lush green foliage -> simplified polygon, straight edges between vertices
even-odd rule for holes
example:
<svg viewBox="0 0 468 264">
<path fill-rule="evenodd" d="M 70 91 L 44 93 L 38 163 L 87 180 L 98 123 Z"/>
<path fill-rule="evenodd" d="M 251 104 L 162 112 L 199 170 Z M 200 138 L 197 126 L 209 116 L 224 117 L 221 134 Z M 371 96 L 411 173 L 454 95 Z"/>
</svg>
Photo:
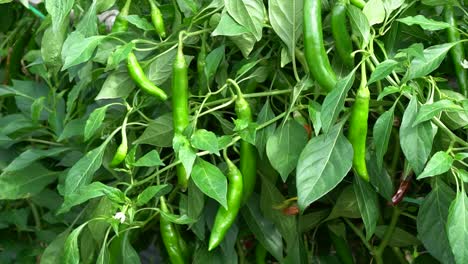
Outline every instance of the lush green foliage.
<svg viewBox="0 0 468 264">
<path fill-rule="evenodd" d="M 0 201 L 0 263 L 158 263 L 178 262 L 206 263 L 468 263 L 468 199 L 465 188 L 468 182 L 468 109 L 465 53 L 468 33 L 468 12 L 465 5 L 456 0 L 371 0 L 367 1 L 321 0 L 165 0 L 157 1 L 93 0 L 49 0 L 33 6 L 26 1 L 0 0 Z M 217 214 L 229 224 L 211 232 Z M 222 240 L 218 247 L 208 250 L 210 235 Z M 239 111 L 240 97 L 250 113 Z M 356 95 L 370 92 L 364 103 Z M 128 13 L 117 15 L 127 2 Z M 138 62 L 142 68 L 131 68 Z"/>
</svg>

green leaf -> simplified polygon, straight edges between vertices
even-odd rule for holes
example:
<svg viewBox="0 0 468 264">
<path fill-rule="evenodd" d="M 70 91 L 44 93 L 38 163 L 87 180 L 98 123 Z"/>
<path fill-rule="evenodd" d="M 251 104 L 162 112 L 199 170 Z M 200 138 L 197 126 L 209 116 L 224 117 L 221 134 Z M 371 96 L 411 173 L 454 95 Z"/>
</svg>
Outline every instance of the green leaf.
<svg viewBox="0 0 468 264">
<path fill-rule="evenodd" d="M 288 48 L 288 53 L 293 56 L 298 38 L 302 35 L 303 11 L 303 1 L 295 0 L 286 1 L 276 0 L 269 0 L 268 3 L 269 21 L 273 29 L 276 33 L 281 39 Z"/>
<path fill-rule="evenodd" d="M 431 119 L 439 114 L 443 111 L 447 112 L 462 111 L 464 111 L 462 107 L 449 100 L 445 99 L 442 100 L 438 101 L 437 101 L 431 104 L 426 104 L 422 105 L 414 122 L 413 126 L 415 126 L 425 121 L 431 120 Z"/>
<path fill-rule="evenodd" d="M 200 158 L 197 158 L 195 164 L 193 168 L 191 177 L 199 189 L 208 196 L 219 202 L 223 207 L 227 209 L 227 180 L 219 168 L 208 162 L 207 162 Z"/>
<path fill-rule="evenodd" d="M 403 152 L 409 163 L 417 175 L 421 173 L 432 149 L 433 135 L 434 136 L 430 122 L 425 122 L 413 127 L 418 111 L 418 103 L 415 95 L 413 96 L 403 115 L 400 131 L 400 144 Z"/>
<path fill-rule="evenodd" d="M 172 114 L 165 114 L 150 122 L 147 127 L 143 133 L 133 144 L 148 144 L 159 147 L 172 147 L 173 130 L 172 119 Z"/>
<path fill-rule="evenodd" d="M 106 114 L 107 109 L 110 105 L 106 105 L 96 109 L 91 113 L 86 122 L 84 133 L 85 142 L 86 141 L 88 141 L 91 137 L 95 136 L 94 135 L 101 126 Z"/>
<path fill-rule="evenodd" d="M 103 84 L 99 93 L 94 100 L 110 99 L 119 98 L 125 98 L 134 90 L 135 86 L 135 82 L 131 78 L 127 72 L 120 72 L 116 71 L 107 76 L 107 77 Z"/>
<path fill-rule="evenodd" d="M 193 147 L 198 149 L 201 150 L 205 150 L 212 154 L 220 155 L 219 152 L 218 140 L 217 136 L 213 132 L 205 130 L 206 129 L 199 129 L 195 131 L 190 140 Z"/>
<path fill-rule="evenodd" d="M 76 192 L 65 195 L 63 204 L 60 208 L 57 213 L 60 214 L 68 212 L 71 208 L 75 206 L 83 203 L 91 199 L 107 195 L 107 197 L 114 202 L 125 203 L 125 196 L 122 191 L 118 189 L 104 184 L 100 182 L 94 182 L 90 184 L 83 186 L 76 190 Z"/>
<path fill-rule="evenodd" d="M 348 185 L 343 189 L 338 197 L 334 206 L 332 210 L 326 220 L 330 220 L 341 217 L 352 218 L 361 218 L 361 215 L 358 202 L 354 189 L 352 185 Z"/>
<path fill-rule="evenodd" d="M 146 154 L 137 161 L 135 162 L 134 166 L 139 167 L 154 167 L 158 166 L 165 165 L 161 160 L 159 154 L 156 150 L 152 150 Z"/>
<path fill-rule="evenodd" d="M 279 230 L 287 245 L 289 245 L 296 240 L 298 235 L 297 228 L 297 222 L 295 216 L 289 216 L 285 215 L 279 210 L 274 210 L 271 205 L 278 205 L 283 203 L 286 199 L 282 194 L 271 181 L 267 178 L 262 176 L 262 184 L 261 188 L 260 203 L 261 211 L 266 218 L 274 222 L 275 225 Z"/>
<path fill-rule="evenodd" d="M 381 168 L 378 167 L 377 162 L 376 154 L 374 150 L 370 148 L 367 148 L 366 155 L 366 162 L 370 180 L 371 183 L 380 195 L 388 201 L 390 201 L 394 193 L 393 183 L 391 177 L 383 165 Z"/>
<path fill-rule="evenodd" d="M 49 0 L 45 2 L 45 6 L 48 13 L 51 15 L 52 19 L 52 23 L 56 31 L 57 30 L 58 30 L 60 24 L 67 19 L 70 12 L 74 4 L 74 0 Z"/>
<path fill-rule="evenodd" d="M 207 56 L 205 61 L 206 63 L 204 70 L 204 73 L 207 80 L 211 81 L 214 77 L 222 60 L 225 58 L 225 47 L 226 46 L 222 45 L 215 49 L 210 52 Z"/>
<path fill-rule="evenodd" d="M 93 1 L 91 5 L 88 9 L 85 14 L 81 19 L 77 26 L 76 25 L 76 30 L 82 34 L 86 37 L 88 37 L 98 35 L 97 16 L 96 12 L 97 13 L 96 7 L 97 2 Z"/>
<path fill-rule="evenodd" d="M 381 23 L 385 20 L 386 14 L 384 4 L 385 3 L 381 0 L 371 0 L 367 2 L 362 11 L 367 18 L 368 21 L 370 26 Z"/>
<path fill-rule="evenodd" d="M 377 99 L 378 101 L 382 100 L 385 96 L 395 93 L 400 92 L 400 88 L 393 86 L 386 86 L 382 92 L 379 95 Z"/>
<path fill-rule="evenodd" d="M 195 223 L 198 220 L 193 219 L 186 215 L 175 215 L 171 213 L 165 212 L 161 210 L 159 210 L 159 212 L 163 218 L 173 223 L 180 225 L 186 225 Z"/>
<path fill-rule="evenodd" d="M 280 174 L 284 183 L 287 179 L 289 174 L 293 171 L 297 164 L 300 153 L 306 144 L 308 138 L 307 133 L 301 125 L 290 118 L 283 126 L 278 127 L 274 134 L 269 137 L 266 147 L 266 153 L 271 164 Z"/>
<path fill-rule="evenodd" d="M 387 59 L 376 66 L 375 70 L 373 71 L 372 72 L 368 82 L 368 85 L 374 82 L 381 80 L 390 75 L 390 74 L 399 64 L 400 63 L 392 59 Z"/>
<path fill-rule="evenodd" d="M 78 238 L 80 234 L 83 229 L 87 224 L 87 222 L 74 229 L 70 234 L 69 234 L 65 242 L 64 253 L 64 263 L 71 264 L 79 264 L 80 262 L 80 255 L 78 243 Z"/>
<path fill-rule="evenodd" d="M 150 31 L 154 29 L 153 25 L 145 19 L 142 18 L 137 15 L 129 15 L 124 18 L 129 22 L 138 28 L 143 30 L 146 31 Z"/>
<path fill-rule="evenodd" d="M 321 105 L 315 101 L 310 101 L 308 105 L 308 107 L 309 117 L 312 123 L 315 136 L 318 136 L 322 128 L 321 114 Z"/>
<path fill-rule="evenodd" d="M 408 16 L 403 18 L 397 19 L 396 20 L 410 26 L 413 25 L 418 25 L 422 27 L 425 30 L 435 31 L 450 28 L 450 24 L 442 21 L 438 21 L 431 19 L 425 17 L 425 16 L 421 15 L 417 15 L 415 16 Z"/>
<path fill-rule="evenodd" d="M 107 63 L 105 71 L 107 71 L 115 69 L 121 62 L 126 60 L 128 56 L 128 54 L 132 51 L 135 46 L 135 45 L 132 41 L 121 46 L 118 46 L 110 55 L 107 61 Z"/>
<path fill-rule="evenodd" d="M 262 31 L 264 23 L 266 17 L 265 10 L 265 6 L 263 5 L 263 1 L 259 0 L 244 1 L 240 0 L 232 0 L 228 1 L 225 1 L 225 8 L 231 17 L 238 23 L 243 26 L 252 34 L 258 42 L 262 36 Z"/>
<path fill-rule="evenodd" d="M 74 136 L 80 136 L 84 135 L 84 129 L 86 124 L 86 120 L 82 119 L 75 119 L 70 121 L 69 121 L 65 126 L 58 140 L 60 142 L 70 138 Z"/>
<path fill-rule="evenodd" d="M 61 55 L 64 62 L 64 64 L 61 70 L 65 70 L 73 66 L 89 61 L 93 55 L 96 48 L 100 43 L 105 36 L 92 36 L 87 38 L 79 32 L 75 31 L 68 36 L 63 45 L 62 51 Z"/>
<path fill-rule="evenodd" d="M 126 231 L 125 233 L 121 234 L 113 239 L 111 244 L 109 248 L 109 253 L 110 259 L 109 263 L 130 264 L 139 264 L 141 263 L 139 255 L 133 247 L 130 242 L 130 231 Z"/>
<path fill-rule="evenodd" d="M 50 171 L 38 163 L 32 163 L 31 165 L 19 170 L 0 173 L 0 200 L 13 200 L 27 198 L 32 196 L 42 191 L 47 185 L 56 180 L 56 177 L 60 172 Z"/>
<path fill-rule="evenodd" d="M 373 135 L 375 143 L 377 163 L 378 168 L 383 168 L 383 162 L 384 156 L 387 151 L 393 125 L 394 117 L 394 111 L 395 107 L 393 105 L 389 110 L 383 113 L 376 121 L 374 125 L 373 131 Z"/>
<path fill-rule="evenodd" d="M 182 163 L 185 169 L 187 175 L 190 175 L 193 167 L 193 165 L 197 157 L 195 152 L 192 148 L 188 140 L 184 135 L 180 135 L 179 133 L 176 133 L 173 140 L 173 147 L 176 153 L 178 158 Z"/>
<path fill-rule="evenodd" d="M 299 206 L 303 211 L 309 205 L 330 191 L 339 184 L 350 170 L 352 165 L 352 156 L 353 150 L 351 145 L 347 139 L 343 136 L 342 129 L 343 123 L 338 123 L 328 133 L 312 138 L 301 153 L 296 169 L 298 201 Z M 344 153 L 349 153 L 346 155 L 341 155 Z"/>
<path fill-rule="evenodd" d="M 178 49 L 173 49 L 157 56 L 154 60 L 149 66 L 148 73 L 148 78 L 157 85 L 161 85 L 169 79 L 172 75 L 173 63 Z"/>
<path fill-rule="evenodd" d="M 77 191 L 81 187 L 90 183 L 91 182 L 95 172 L 101 167 L 102 163 L 103 156 L 106 144 L 102 144 L 102 145 L 92 150 L 87 153 L 69 170 L 65 179 L 65 187 L 64 192 L 65 196 L 71 195 Z"/>
<path fill-rule="evenodd" d="M 158 198 L 167 194 L 172 190 L 172 186 L 168 184 L 161 184 L 163 185 L 150 186 L 148 187 L 139 194 L 135 202 L 137 206 L 142 206 L 149 202 L 152 198 L 158 199 Z"/>
<path fill-rule="evenodd" d="M 55 156 L 60 154 L 70 149 L 63 147 L 55 147 L 57 148 L 52 148 L 44 150 L 38 149 L 29 149 L 22 153 L 10 163 L 7 167 L 3 169 L 3 172 L 9 172 L 19 170 L 24 168 L 30 165 L 34 162 L 43 158 Z"/>
<path fill-rule="evenodd" d="M 362 40 L 361 43 L 361 47 L 365 47 L 369 44 L 371 34 L 370 33 L 370 26 L 369 22 L 367 18 L 359 8 L 352 5 L 348 5 L 347 8 L 348 16 L 350 20 L 353 32 L 359 36 Z"/>
<path fill-rule="evenodd" d="M 45 104 L 45 97 L 38 97 L 31 105 L 31 118 L 33 122 L 38 122 L 36 121 L 40 120 Z"/>
<path fill-rule="evenodd" d="M 344 107 L 344 103 L 349 90 L 351 88 L 354 81 L 354 77 L 355 69 L 345 77 L 339 80 L 332 91 L 325 97 L 323 104 L 321 108 L 321 115 L 320 113 L 322 127 L 323 131 L 327 133 L 332 125 L 334 124 Z"/>
<path fill-rule="evenodd" d="M 238 23 L 226 12 L 222 12 L 221 16 L 220 21 L 215 29 L 212 33 L 211 35 L 214 36 L 238 36 L 249 32 L 246 28 Z"/>
<path fill-rule="evenodd" d="M 260 207 L 259 205 L 260 197 L 254 197 L 257 195 L 253 193 L 254 199 L 249 199 L 247 205 L 241 211 L 243 218 L 247 224 L 248 228 L 254 233 L 255 237 L 267 251 L 271 253 L 278 261 L 282 261 L 283 257 L 283 243 L 281 235 L 271 220 L 264 217 L 261 213 Z"/>
<path fill-rule="evenodd" d="M 274 133 L 276 129 L 276 123 L 273 123 L 268 126 L 256 132 L 256 140 L 255 144 L 257 148 L 260 158 L 263 159 L 263 155 L 265 154 L 267 141 Z M 274 118 L 276 116 L 275 115 L 270 105 L 269 100 L 266 100 L 266 101 L 259 113 L 257 117 L 257 123 L 262 124 Z"/>
<path fill-rule="evenodd" d="M 366 238 L 369 242 L 376 228 L 379 214 L 379 205 L 378 198 L 376 194 L 371 185 L 360 177 L 354 177 L 353 187 L 355 192 L 358 203 L 359 208 L 364 224 L 366 231 Z"/>
<path fill-rule="evenodd" d="M 389 240 L 388 245 L 392 247 L 402 247 L 415 246 L 421 244 L 421 242 L 414 236 L 410 233 L 398 227 L 396 227 L 394 231 Z M 381 239 L 382 239 L 388 226 L 378 226 L 375 231 L 375 235 Z"/>
<path fill-rule="evenodd" d="M 424 246 L 429 252 L 433 256 L 443 263 L 454 263 L 454 258 L 450 246 L 446 226 L 446 220 L 448 216 L 450 204 L 455 197 L 455 194 L 450 187 L 449 187 L 438 178 L 436 178 L 432 187 L 432 190 L 425 198 L 419 209 L 417 219 L 417 230 L 418 238 L 423 242 Z"/>
<path fill-rule="evenodd" d="M 468 241 L 468 198 L 465 192 L 461 192 L 457 194 L 455 199 L 450 206 L 447 222 L 447 229 L 448 237 L 452 251 L 455 257 L 455 263 L 466 263 L 468 260 L 468 249 L 466 245 Z"/>
<path fill-rule="evenodd" d="M 435 45 L 423 50 L 424 58 L 417 57 L 412 60 L 406 75 L 402 82 L 403 82 L 425 76 L 429 74 L 439 67 L 445 57 L 447 53 L 456 43 L 443 43 L 445 44 Z"/>
<path fill-rule="evenodd" d="M 438 151 L 440 152 L 435 153 L 429 161 L 423 171 L 417 178 L 418 180 L 421 179 L 434 176 L 439 175 L 446 172 L 452 167 L 453 159 L 450 155 L 443 151 Z"/>
<path fill-rule="evenodd" d="M 55 238 L 46 248 L 41 256 L 40 260 L 40 264 L 54 264 L 63 262 L 64 252 L 64 245 L 67 238 L 69 234 L 69 230 L 65 230 L 65 231 L 61 233 L 57 236 Z"/>
</svg>

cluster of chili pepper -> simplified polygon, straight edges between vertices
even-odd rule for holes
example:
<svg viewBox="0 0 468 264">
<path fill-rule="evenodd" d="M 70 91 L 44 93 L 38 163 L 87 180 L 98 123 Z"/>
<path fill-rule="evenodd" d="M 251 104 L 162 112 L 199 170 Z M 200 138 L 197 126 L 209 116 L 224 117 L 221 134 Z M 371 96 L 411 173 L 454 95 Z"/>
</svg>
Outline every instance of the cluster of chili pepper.
<svg viewBox="0 0 468 264">
<path fill-rule="evenodd" d="M 330 64 L 325 48 L 323 40 L 321 14 L 321 0 L 304 0 L 304 43 L 305 53 L 310 72 L 312 76 L 322 88 L 329 92 L 334 88 L 337 82 L 336 74 Z M 366 69 L 364 60 L 361 65 L 361 82 L 356 94 L 356 99 L 352 107 L 348 133 L 348 138 L 353 147 L 354 152 L 353 161 L 353 167 L 357 175 L 367 181 L 369 181 L 365 158 L 366 154 L 367 123 L 369 110 L 370 93 L 367 86 Z M 335 48 L 344 65 L 350 68 L 354 67 L 353 47 L 350 36 L 346 27 L 346 2 L 340 0 L 336 2 L 332 10 L 331 20 L 332 30 L 332 34 L 335 40 Z M 366 4 L 361 1 L 352 1 L 353 4 L 361 8 Z"/>
<path fill-rule="evenodd" d="M 220 207 L 215 217 L 209 241 L 209 250 L 216 248 L 223 240 L 227 232 L 234 222 L 241 207 L 248 199 L 255 187 L 256 177 L 256 161 L 257 155 L 255 146 L 244 140 L 240 141 L 240 157 L 239 168 L 228 158 L 226 148 L 223 153 L 228 170 L 229 185 L 227 195 L 227 208 Z M 324 90 L 331 91 L 337 83 L 337 77 L 328 59 L 323 40 L 320 0 L 304 0 L 304 40 L 305 54 L 311 75 Z M 356 95 L 356 99 L 352 108 L 348 136 L 354 150 L 353 166 L 358 176 L 368 180 L 365 158 L 367 123 L 370 95 L 367 84 L 365 63 L 361 63 L 361 82 Z M 172 94 L 173 124 L 175 133 L 182 135 L 189 124 L 188 83 L 188 66 L 183 53 L 183 42 L 179 38 L 179 45 L 173 65 Z M 332 11 L 332 29 L 336 50 L 344 65 L 350 68 L 354 66 L 353 48 L 350 36 L 346 28 L 346 3 L 338 0 Z M 160 223 L 160 228 L 162 239 L 172 263 L 185 263 L 188 255 L 185 243 L 173 223 L 161 216 Z M 131 51 L 127 57 L 128 65 L 128 72 L 137 85 L 144 91 L 162 100 L 168 99 L 166 93 L 147 78 L 135 55 Z M 238 85 L 232 81 L 237 91 L 235 106 L 235 110 L 238 119 L 250 123 L 253 119 L 252 111 L 249 104 Z M 154 0 L 149 0 L 151 8 L 151 16 L 153 24 L 159 36 L 164 38 L 166 34 L 161 13 Z M 198 83 L 202 86 L 200 90 L 205 89 L 207 85 L 204 74 L 206 51 L 206 43 L 202 37 L 202 45 L 197 59 Z M 127 143 L 124 125 L 122 131 L 122 142 L 110 165 L 115 166 L 122 162 L 125 156 L 120 154 L 127 151 Z M 187 188 L 188 176 L 182 164 L 176 167 L 178 182 L 183 191 Z M 117 19 L 115 27 L 116 32 L 127 26 L 125 19 Z M 127 16 L 131 0 L 127 1 L 119 16 Z M 165 200 L 161 196 L 160 201 L 160 208 L 162 212 L 169 212 Z M 259 246 L 258 251 L 259 259 L 264 259 L 265 252 L 263 247 Z"/>
</svg>

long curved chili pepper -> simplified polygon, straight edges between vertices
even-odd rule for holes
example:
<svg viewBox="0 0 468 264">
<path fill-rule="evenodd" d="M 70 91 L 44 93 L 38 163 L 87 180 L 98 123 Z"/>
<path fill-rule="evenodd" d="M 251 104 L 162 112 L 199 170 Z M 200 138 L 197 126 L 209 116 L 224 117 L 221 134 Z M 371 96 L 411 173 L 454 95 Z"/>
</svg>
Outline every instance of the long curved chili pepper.
<svg viewBox="0 0 468 264">
<path fill-rule="evenodd" d="M 337 78 L 330 64 L 323 42 L 322 24 L 321 5 L 321 0 L 304 0 L 304 15 L 303 17 L 304 21 L 303 25 L 304 29 L 304 44 L 306 60 L 313 78 L 317 81 L 320 86 L 327 91 L 331 91 L 334 87 L 337 81 Z"/>
<path fill-rule="evenodd" d="M 162 100 L 167 100 L 167 94 L 161 89 L 155 85 L 147 78 L 136 57 L 133 52 L 129 52 L 127 59 L 127 65 L 128 71 L 131 77 L 134 81 L 141 89 L 147 93 L 156 97 Z"/>
<path fill-rule="evenodd" d="M 332 10 L 331 15 L 331 21 L 332 33 L 335 43 L 336 50 L 341 59 L 346 67 L 350 68 L 354 68 L 354 58 L 352 55 L 353 49 L 351 37 L 346 27 L 346 17 L 346 3 L 341 0 L 336 2 Z"/>
<path fill-rule="evenodd" d="M 228 170 L 227 175 L 229 182 L 227 197 L 227 209 L 220 207 L 217 212 L 211 233 L 209 241 L 209 246 L 208 250 L 210 251 L 215 248 L 221 243 L 225 236 L 227 232 L 234 222 L 240 209 L 242 200 L 243 192 L 243 176 L 241 172 L 228 157 L 225 149 L 223 154 L 226 162 Z"/>
<path fill-rule="evenodd" d="M 180 246 L 180 235 L 177 231 L 174 225 L 169 221 L 163 217 L 160 217 L 160 230 L 161 236 L 170 260 L 172 264 L 181 264 L 186 263 L 186 258 L 185 260 L 184 254 Z M 161 196 L 160 199 L 160 205 L 161 211 L 169 213 L 165 200 L 165 198 Z"/>
<path fill-rule="evenodd" d="M 352 109 L 348 134 L 348 138 L 354 150 L 353 163 L 353 167 L 358 176 L 367 181 L 369 181 L 369 176 L 367 171 L 365 155 L 366 157 L 366 141 L 368 126 L 367 122 L 369 109 L 370 93 L 367 84 L 366 71 L 364 62 L 361 63 L 361 82 L 356 94 L 356 97 Z"/>
</svg>

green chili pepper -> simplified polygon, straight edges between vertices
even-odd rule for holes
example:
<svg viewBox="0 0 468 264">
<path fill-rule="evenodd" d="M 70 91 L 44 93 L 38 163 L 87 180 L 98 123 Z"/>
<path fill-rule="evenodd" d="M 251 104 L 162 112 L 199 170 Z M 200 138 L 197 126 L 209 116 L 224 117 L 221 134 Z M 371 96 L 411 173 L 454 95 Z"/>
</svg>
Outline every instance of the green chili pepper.
<svg viewBox="0 0 468 264">
<path fill-rule="evenodd" d="M 129 73 L 132 78 L 135 82 L 141 89 L 147 93 L 156 97 L 162 100 L 167 100 L 167 94 L 161 89 L 155 85 L 147 78 L 136 57 L 133 52 L 129 52 L 127 59 L 127 64 Z"/>
<path fill-rule="evenodd" d="M 181 250 L 180 243 L 181 238 L 174 225 L 169 221 L 163 217 L 160 217 L 160 231 L 162 239 L 169 257 L 172 264 L 181 264 L 186 263 L 186 259 L 185 259 L 183 251 Z M 160 196 L 160 205 L 161 211 L 169 213 L 164 197 Z"/>
<path fill-rule="evenodd" d="M 122 140 L 121 143 L 117 149 L 115 154 L 111 162 L 110 163 L 110 167 L 115 167 L 119 165 L 125 158 L 127 154 L 128 150 L 128 145 L 126 131 L 127 118 L 125 118 L 122 126 L 121 133 Z"/>
<path fill-rule="evenodd" d="M 115 20 L 114 24 L 112 28 L 112 32 L 114 33 L 119 32 L 126 32 L 128 29 L 128 22 L 125 17 L 128 16 L 131 3 L 131 0 L 127 0 L 124 5 L 124 6 L 120 11 Z"/>
<path fill-rule="evenodd" d="M 337 52 L 346 67 L 350 68 L 354 68 L 354 59 L 352 55 L 353 49 L 351 37 L 346 27 L 346 4 L 341 0 L 336 2 L 332 10 L 331 16 L 331 20 L 332 34 L 335 41 L 335 46 Z"/>
<path fill-rule="evenodd" d="M 361 9 L 363 9 L 366 4 L 367 3 L 363 0 L 350 0 L 350 3 L 355 6 Z"/>
<path fill-rule="evenodd" d="M 228 158 L 226 148 L 223 153 L 227 166 L 228 170 L 227 175 L 229 182 L 227 197 L 227 209 L 220 207 L 217 212 L 211 233 L 209 241 L 209 246 L 208 250 L 210 251 L 215 248 L 221 243 L 225 236 L 227 232 L 234 222 L 241 206 L 242 197 L 243 193 L 243 177 L 240 170 L 236 167 L 234 163 Z"/>
<path fill-rule="evenodd" d="M 304 44 L 306 60 L 313 78 L 317 81 L 320 86 L 327 91 L 331 91 L 334 87 L 337 81 L 336 76 L 330 64 L 324 45 L 323 41 L 321 7 L 321 0 L 304 0 L 304 15 L 303 17 L 304 21 L 303 25 L 304 29 Z"/>
<path fill-rule="evenodd" d="M 461 62 L 465 59 L 465 55 L 464 48 L 462 43 L 457 43 L 450 51 L 450 52 L 454 66 L 457 79 L 460 90 L 461 93 L 468 97 L 468 80 L 467 71 L 462 67 Z M 457 29 L 457 23 L 454 14 L 453 5 L 446 5 L 445 10 L 445 21 L 451 25 L 447 30 L 448 40 L 451 42 L 456 42 L 460 41 L 460 33 Z"/>
<path fill-rule="evenodd" d="M 364 62 L 362 62 L 361 69 L 361 82 L 357 92 L 354 104 L 352 109 L 348 134 L 348 138 L 353 147 L 354 152 L 353 161 L 353 167 L 358 175 L 365 180 L 369 182 L 369 178 L 366 165 L 366 141 L 368 126 L 367 122 L 369 109 L 370 93 L 367 84 L 366 71 Z"/>
<path fill-rule="evenodd" d="M 156 31 L 161 38 L 165 38 L 166 36 L 166 34 L 164 22 L 162 14 L 160 10 L 157 6 L 154 0 L 149 0 L 149 1 L 151 8 L 151 18 Z"/>
<path fill-rule="evenodd" d="M 244 140 L 240 140 L 240 163 L 239 167 L 241 172 L 243 176 L 244 187 L 243 194 L 243 203 L 247 202 L 255 187 L 256 179 L 256 168 L 257 154 L 255 146 Z M 239 120 L 244 120 L 249 123 L 253 120 L 252 116 L 252 112 L 248 101 L 244 98 L 242 93 L 240 89 L 236 83 L 235 85 L 238 92 L 237 97 L 235 104 L 235 109 L 237 116 Z"/>
<path fill-rule="evenodd" d="M 172 92 L 172 102 L 173 120 L 174 132 L 177 133 L 182 134 L 189 123 L 188 91 L 188 66 L 185 60 L 183 52 L 183 47 L 180 45 L 173 65 Z M 176 169 L 177 174 L 178 178 L 178 183 L 183 190 L 187 189 L 188 180 L 188 176 L 182 164 L 179 164 Z"/>
</svg>

